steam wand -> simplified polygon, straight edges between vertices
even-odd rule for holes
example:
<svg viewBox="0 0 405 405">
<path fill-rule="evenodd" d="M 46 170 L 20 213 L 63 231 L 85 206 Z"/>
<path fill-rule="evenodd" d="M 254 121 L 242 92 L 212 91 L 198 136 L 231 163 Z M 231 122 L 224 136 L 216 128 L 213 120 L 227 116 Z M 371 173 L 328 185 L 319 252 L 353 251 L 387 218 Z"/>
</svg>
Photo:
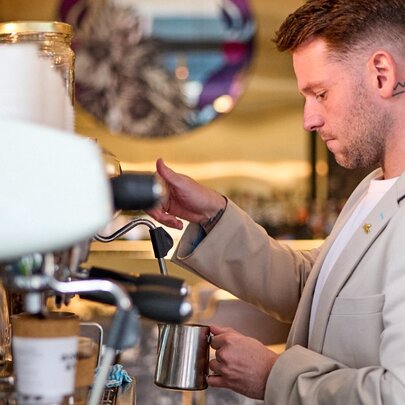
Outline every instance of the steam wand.
<svg viewBox="0 0 405 405">
<path fill-rule="evenodd" d="M 169 234 L 161 227 L 157 227 L 152 221 L 142 218 L 131 220 L 131 221 L 110 235 L 108 236 L 103 236 L 99 234 L 94 235 L 94 239 L 104 243 L 113 241 L 126 233 L 138 225 L 144 225 L 148 226 L 155 257 L 158 261 L 161 274 L 167 276 L 168 272 L 164 258 L 173 246 L 173 240 Z"/>
</svg>

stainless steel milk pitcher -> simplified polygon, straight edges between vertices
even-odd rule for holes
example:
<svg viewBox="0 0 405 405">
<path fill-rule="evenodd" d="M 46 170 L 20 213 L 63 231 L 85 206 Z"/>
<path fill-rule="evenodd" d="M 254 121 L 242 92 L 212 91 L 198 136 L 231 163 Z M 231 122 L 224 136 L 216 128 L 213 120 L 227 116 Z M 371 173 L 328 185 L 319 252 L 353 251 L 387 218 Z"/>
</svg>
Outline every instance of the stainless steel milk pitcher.
<svg viewBox="0 0 405 405">
<path fill-rule="evenodd" d="M 208 326 L 192 324 L 159 324 L 158 356 L 155 373 L 155 384 L 161 387 L 182 390 L 203 390 L 207 388 L 207 378 L 209 366 L 210 330 Z"/>
</svg>

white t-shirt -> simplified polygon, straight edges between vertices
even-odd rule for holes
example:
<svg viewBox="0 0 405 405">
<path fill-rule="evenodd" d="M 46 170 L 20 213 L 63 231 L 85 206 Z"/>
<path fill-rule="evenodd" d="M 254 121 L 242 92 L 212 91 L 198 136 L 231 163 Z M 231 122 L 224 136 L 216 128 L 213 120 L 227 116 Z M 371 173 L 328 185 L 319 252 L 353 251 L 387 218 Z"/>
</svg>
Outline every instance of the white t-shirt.
<svg viewBox="0 0 405 405">
<path fill-rule="evenodd" d="M 314 293 L 311 310 L 309 334 L 311 334 L 314 320 L 316 314 L 320 296 L 324 285 L 331 270 L 337 259 L 355 231 L 357 230 L 367 216 L 377 204 L 384 195 L 392 186 L 398 178 L 398 177 L 386 180 L 371 180 L 368 190 L 361 201 L 353 212 L 351 216 L 344 226 L 332 245 L 326 256 L 318 277 Z"/>
</svg>

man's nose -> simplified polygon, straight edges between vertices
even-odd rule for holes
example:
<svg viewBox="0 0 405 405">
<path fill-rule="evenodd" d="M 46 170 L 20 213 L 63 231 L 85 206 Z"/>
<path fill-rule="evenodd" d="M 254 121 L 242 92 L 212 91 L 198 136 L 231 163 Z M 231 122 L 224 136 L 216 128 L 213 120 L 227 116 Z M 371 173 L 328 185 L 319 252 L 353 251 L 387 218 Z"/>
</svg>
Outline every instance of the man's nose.
<svg viewBox="0 0 405 405">
<path fill-rule="evenodd" d="M 318 111 L 311 109 L 310 108 L 306 106 L 304 109 L 303 124 L 305 130 L 309 132 L 317 131 L 320 128 L 324 125 L 324 120 L 322 116 Z"/>
</svg>

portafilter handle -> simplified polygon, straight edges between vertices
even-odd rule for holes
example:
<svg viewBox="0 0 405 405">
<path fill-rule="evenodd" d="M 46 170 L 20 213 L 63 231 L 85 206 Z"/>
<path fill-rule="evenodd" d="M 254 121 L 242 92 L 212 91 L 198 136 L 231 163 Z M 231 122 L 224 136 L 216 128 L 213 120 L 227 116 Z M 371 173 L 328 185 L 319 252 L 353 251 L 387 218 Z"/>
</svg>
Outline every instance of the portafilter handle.
<svg viewBox="0 0 405 405">
<path fill-rule="evenodd" d="M 93 266 L 86 269 L 82 268 L 77 274 L 82 278 L 93 279 L 108 279 L 114 282 L 119 282 L 125 285 L 133 286 L 137 287 L 142 286 L 163 287 L 172 290 L 173 294 L 177 294 L 181 296 L 187 296 L 189 293 L 189 288 L 186 282 L 181 278 L 170 276 L 164 276 L 157 274 L 149 273 L 135 274 L 129 274 L 120 272 L 113 270 Z"/>
</svg>

